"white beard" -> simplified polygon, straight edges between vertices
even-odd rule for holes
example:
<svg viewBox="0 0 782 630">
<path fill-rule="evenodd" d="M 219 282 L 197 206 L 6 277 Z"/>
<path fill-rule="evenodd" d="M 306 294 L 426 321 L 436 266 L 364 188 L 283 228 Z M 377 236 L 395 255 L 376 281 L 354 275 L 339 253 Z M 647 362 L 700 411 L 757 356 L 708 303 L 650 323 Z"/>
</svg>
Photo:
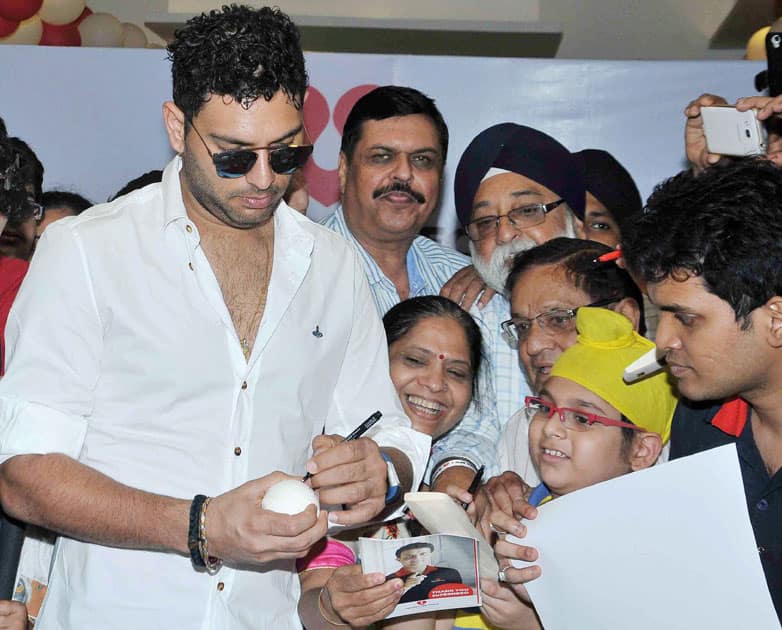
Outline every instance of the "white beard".
<svg viewBox="0 0 782 630">
<path fill-rule="evenodd" d="M 478 253 L 474 242 L 470 241 L 469 246 L 473 264 L 476 270 L 486 284 L 500 294 L 505 294 L 505 286 L 514 256 L 519 253 L 535 247 L 537 243 L 531 239 L 522 235 L 508 243 L 496 246 L 489 260 L 483 259 Z M 566 227 L 560 234 L 553 235 L 552 239 L 557 237 L 576 238 L 574 217 L 569 211 L 566 216 Z"/>
</svg>

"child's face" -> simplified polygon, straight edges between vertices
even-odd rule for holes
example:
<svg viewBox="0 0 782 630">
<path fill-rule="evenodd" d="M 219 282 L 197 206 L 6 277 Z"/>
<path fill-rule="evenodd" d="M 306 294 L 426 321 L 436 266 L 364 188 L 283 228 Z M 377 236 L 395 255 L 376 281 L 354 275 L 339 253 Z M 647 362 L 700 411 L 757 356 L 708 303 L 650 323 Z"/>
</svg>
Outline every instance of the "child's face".
<svg viewBox="0 0 782 630">
<path fill-rule="evenodd" d="M 542 480 L 556 497 L 621 475 L 631 471 L 627 450 L 623 446 L 622 428 L 594 423 L 586 431 L 567 430 L 556 412 L 548 420 L 543 413 L 539 413 L 531 418 L 529 429 L 529 441 L 531 458 Z M 621 421 L 621 414 L 603 399 L 580 385 L 561 377 L 551 377 L 544 386 L 539 396 L 555 406 L 581 410 Z"/>
</svg>

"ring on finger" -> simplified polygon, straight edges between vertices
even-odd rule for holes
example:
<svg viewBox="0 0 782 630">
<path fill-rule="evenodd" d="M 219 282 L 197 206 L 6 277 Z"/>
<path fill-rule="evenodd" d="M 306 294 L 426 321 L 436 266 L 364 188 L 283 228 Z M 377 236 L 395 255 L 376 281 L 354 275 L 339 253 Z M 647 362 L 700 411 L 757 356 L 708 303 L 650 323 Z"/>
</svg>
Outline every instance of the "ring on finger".
<svg viewBox="0 0 782 630">
<path fill-rule="evenodd" d="M 505 569 L 499 569 L 498 574 L 498 581 L 501 582 L 507 582 L 507 578 L 505 573 Z"/>
</svg>

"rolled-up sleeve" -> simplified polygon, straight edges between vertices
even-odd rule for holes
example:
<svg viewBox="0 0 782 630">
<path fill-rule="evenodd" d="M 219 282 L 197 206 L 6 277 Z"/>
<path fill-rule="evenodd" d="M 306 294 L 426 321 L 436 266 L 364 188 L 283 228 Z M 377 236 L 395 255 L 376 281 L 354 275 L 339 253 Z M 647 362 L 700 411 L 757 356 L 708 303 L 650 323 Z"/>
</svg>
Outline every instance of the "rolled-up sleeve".
<svg viewBox="0 0 782 630">
<path fill-rule="evenodd" d="M 77 237 L 67 226 L 54 224 L 50 227 L 41 241 L 9 315 L 5 333 L 7 366 L 6 374 L 0 381 L 0 462 L 18 454 L 64 453 L 76 458 L 82 448 L 92 407 L 102 345 L 102 328 L 86 259 Z"/>
</svg>

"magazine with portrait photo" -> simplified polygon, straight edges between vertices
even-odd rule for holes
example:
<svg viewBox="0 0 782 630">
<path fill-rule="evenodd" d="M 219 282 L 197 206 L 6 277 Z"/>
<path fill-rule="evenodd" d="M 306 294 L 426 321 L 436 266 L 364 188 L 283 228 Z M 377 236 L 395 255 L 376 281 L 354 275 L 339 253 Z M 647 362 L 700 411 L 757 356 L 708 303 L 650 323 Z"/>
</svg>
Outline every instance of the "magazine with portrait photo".
<svg viewBox="0 0 782 630">
<path fill-rule="evenodd" d="M 389 540 L 366 538 L 359 538 L 359 553 L 363 573 L 383 573 L 387 580 L 397 578 L 403 580 L 403 592 L 399 603 L 388 618 L 431 611 L 473 607 L 481 605 L 478 557 L 478 542 L 473 538 L 443 534 Z"/>
</svg>

